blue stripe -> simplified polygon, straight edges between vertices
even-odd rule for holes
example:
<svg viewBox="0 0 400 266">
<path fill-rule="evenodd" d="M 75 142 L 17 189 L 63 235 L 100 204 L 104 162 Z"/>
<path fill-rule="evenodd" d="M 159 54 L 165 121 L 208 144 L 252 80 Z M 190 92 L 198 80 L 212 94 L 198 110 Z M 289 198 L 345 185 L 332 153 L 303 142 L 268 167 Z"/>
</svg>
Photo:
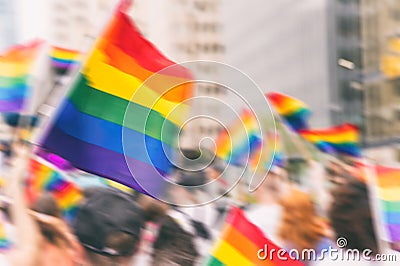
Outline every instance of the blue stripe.
<svg viewBox="0 0 400 266">
<path fill-rule="evenodd" d="M 385 212 L 385 217 L 386 223 L 396 225 L 400 225 L 400 213 L 396 212 Z"/>
<path fill-rule="evenodd" d="M 26 84 L 23 84 L 19 85 L 11 87 L 0 87 L 0 100 L 9 100 L 23 98 L 28 97 L 29 88 Z"/>
<path fill-rule="evenodd" d="M 132 158 L 148 164 L 153 165 L 160 170 L 164 172 L 169 172 L 172 166 L 165 154 L 171 155 L 173 150 L 172 147 L 158 140 L 128 128 L 124 128 L 119 125 L 78 111 L 73 104 L 66 100 L 62 109 L 63 110 L 57 120 L 55 126 L 64 132 L 82 141 L 108 149 L 126 155 Z M 122 146 L 122 134 L 124 134 L 125 143 Z M 163 146 L 165 150 L 164 153 Z"/>
<path fill-rule="evenodd" d="M 74 64 L 78 62 L 75 60 L 68 60 L 56 58 L 53 57 L 51 58 L 53 62 L 55 62 L 67 64 Z"/>
</svg>

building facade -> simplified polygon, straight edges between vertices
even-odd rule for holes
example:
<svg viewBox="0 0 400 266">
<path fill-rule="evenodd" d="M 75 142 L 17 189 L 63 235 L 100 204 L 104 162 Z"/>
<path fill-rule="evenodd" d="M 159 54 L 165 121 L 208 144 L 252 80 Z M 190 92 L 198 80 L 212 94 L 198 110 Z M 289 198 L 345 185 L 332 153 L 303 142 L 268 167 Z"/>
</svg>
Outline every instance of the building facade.
<svg viewBox="0 0 400 266">
<path fill-rule="evenodd" d="M 399 118 L 400 94 L 400 77 L 391 77 L 382 72 L 382 59 L 386 54 L 391 53 L 389 43 L 400 34 L 400 6 L 397 1 L 387 0 L 378 1 L 368 0 L 337 0 L 335 4 L 336 56 L 336 73 L 337 86 L 332 91 L 332 99 L 338 108 L 332 111 L 332 120 L 336 123 L 349 121 L 359 126 L 362 132 L 362 143 L 366 150 L 367 155 L 374 159 L 384 162 L 394 162 L 400 160 L 400 150 L 397 146 L 400 142 L 400 122 Z"/>
</svg>

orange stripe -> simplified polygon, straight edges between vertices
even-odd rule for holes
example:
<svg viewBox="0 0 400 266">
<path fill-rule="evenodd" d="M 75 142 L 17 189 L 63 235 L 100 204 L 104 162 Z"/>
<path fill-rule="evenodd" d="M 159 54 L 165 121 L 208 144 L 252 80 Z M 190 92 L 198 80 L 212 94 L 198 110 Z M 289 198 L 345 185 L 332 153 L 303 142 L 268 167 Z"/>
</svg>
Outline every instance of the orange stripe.
<svg viewBox="0 0 400 266">
<path fill-rule="evenodd" d="M 273 266 L 274 264 L 273 262 L 266 260 L 260 260 L 257 255 L 260 248 L 253 242 L 243 235 L 232 226 L 228 224 L 223 231 L 222 235 L 223 235 L 224 240 L 228 243 L 249 260 L 257 265 Z"/>
<path fill-rule="evenodd" d="M 146 86 L 149 87 L 161 95 L 168 100 L 176 102 L 181 102 L 192 97 L 193 95 L 193 84 L 188 83 L 178 86 L 177 85 L 188 81 L 188 79 L 181 78 L 152 72 L 140 66 L 136 60 L 122 51 L 118 47 L 103 39 L 98 45 L 98 49 L 102 50 L 107 57 L 106 63 L 118 69 L 143 81 L 146 81 Z M 150 76 L 152 79 L 147 80 Z"/>
</svg>

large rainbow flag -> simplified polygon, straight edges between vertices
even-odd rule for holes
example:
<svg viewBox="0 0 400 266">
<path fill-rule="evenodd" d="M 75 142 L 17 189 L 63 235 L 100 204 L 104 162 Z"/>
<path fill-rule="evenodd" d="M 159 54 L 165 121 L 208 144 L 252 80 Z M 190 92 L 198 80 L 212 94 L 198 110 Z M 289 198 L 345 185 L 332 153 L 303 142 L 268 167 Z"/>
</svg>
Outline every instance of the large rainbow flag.
<svg viewBox="0 0 400 266">
<path fill-rule="evenodd" d="M 217 266 L 224 265 L 228 266 L 245 265 L 253 265 L 284 266 L 300 266 L 304 265 L 298 261 L 291 259 L 287 252 L 279 252 L 280 256 L 285 258 L 285 260 L 277 258 L 278 250 L 282 249 L 265 237 L 262 231 L 248 220 L 241 209 L 234 207 L 228 215 L 220 237 L 215 244 L 211 252 L 211 255 L 206 263 L 209 266 Z M 259 252 L 260 249 L 264 249 L 267 253 L 263 252 Z M 270 252 L 273 248 L 275 251 L 270 256 Z M 261 258 L 258 257 L 259 253 Z"/>
<path fill-rule="evenodd" d="M 175 152 L 179 130 L 189 112 L 189 107 L 184 101 L 193 95 L 193 84 L 182 84 L 193 79 L 191 72 L 164 57 L 151 43 L 142 36 L 127 14 L 122 9 L 118 9 L 105 31 L 98 40 L 87 61 L 83 66 L 69 94 L 62 105 L 59 112 L 42 141 L 42 148 L 58 155 L 69 161 L 75 167 L 93 174 L 111 179 L 146 194 L 151 190 L 151 195 L 162 193 L 164 189 L 160 179 L 170 173 L 172 166 L 168 158 Z"/>
<path fill-rule="evenodd" d="M 61 210 L 65 219 L 69 221 L 73 220 L 78 210 L 78 207 L 83 197 L 82 191 L 77 185 L 66 178 L 56 169 L 50 166 L 44 164 L 34 159 L 30 159 L 28 175 L 26 182 L 26 191 L 29 202 L 34 203 L 43 192 L 48 192 L 53 195 Z"/>
<path fill-rule="evenodd" d="M 389 167 L 377 165 L 375 169 L 376 169 L 377 182 L 378 188 L 378 196 L 380 204 L 383 214 L 383 221 L 389 235 L 389 239 L 392 243 L 396 243 L 400 241 L 400 167 Z"/>
<path fill-rule="evenodd" d="M 79 51 L 63 48 L 56 46 L 52 46 L 50 50 L 50 53 L 51 65 L 58 71 L 64 72 L 70 70 L 71 68 L 76 66 L 79 62 L 81 55 Z"/>
<path fill-rule="evenodd" d="M 29 96 L 30 90 L 30 73 L 32 70 L 33 65 L 37 56 L 42 42 L 40 41 L 33 41 L 25 45 L 18 45 L 13 47 L 0 56 L 0 112 L 17 112 L 22 110 L 25 99 Z"/>
<path fill-rule="evenodd" d="M 299 134 L 308 141 L 316 145 L 321 151 L 332 154 L 336 154 L 338 153 L 352 156 L 357 157 L 361 157 L 361 151 L 358 145 L 359 141 L 359 132 L 356 126 L 346 123 L 341 125 L 325 129 L 316 129 L 300 130 Z"/>
<path fill-rule="evenodd" d="M 276 92 L 266 93 L 267 98 L 279 115 L 283 117 L 286 122 L 292 129 L 296 131 L 304 129 L 308 129 L 308 120 L 311 114 L 311 112 L 308 108 L 306 104 L 299 100 L 284 94 Z"/>
<path fill-rule="evenodd" d="M 253 152 L 256 151 L 261 144 L 261 134 L 257 119 L 253 113 L 248 109 L 244 109 L 237 120 L 236 120 L 225 130 L 221 131 L 216 140 L 216 155 L 220 158 L 231 164 L 239 166 L 243 166 L 247 165 Z"/>
</svg>

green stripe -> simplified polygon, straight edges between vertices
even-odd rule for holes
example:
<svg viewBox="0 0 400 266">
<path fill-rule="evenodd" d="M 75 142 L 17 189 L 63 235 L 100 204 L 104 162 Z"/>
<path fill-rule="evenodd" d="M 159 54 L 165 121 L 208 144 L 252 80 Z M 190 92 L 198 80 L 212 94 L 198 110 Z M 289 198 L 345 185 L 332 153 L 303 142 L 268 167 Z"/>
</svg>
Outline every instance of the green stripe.
<svg viewBox="0 0 400 266">
<path fill-rule="evenodd" d="M 179 129 L 180 128 L 169 120 L 164 118 L 160 113 L 143 106 L 95 89 L 90 87 L 86 78 L 81 73 L 74 88 L 70 94 L 69 99 L 79 111 L 87 114 L 134 130 L 152 137 L 170 145 L 175 147 Z M 124 120 L 125 111 L 129 111 L 125 117 L 125 122 Z M 129 108 L 127 109 L 128 104 L 130 104 Z M 146 119 L 146 114 L 149 117 Z"/>
<path fill-rule="evenodd" d="M 210 256 L 206 263 L 203 265 L 208 266 L 224 266 L 224 264 L 216 258 L 212 256 Z"/>
<path fill-rule="evenodd" d="M 400 201 L 392 201 L 394 202 L 388 201 L 383 201 L 382 199 L 382 207 L 385 212 L 400 212 Z"/>
<path fill-rule="evenodd" d="M 27 75 L 19 77 L 6 77 L 0 76 L 0 87 L 4 88 L 5 87 L 12 87 L 25 84 L 28 81 L 26 80 L 30 77 Z"/>
</svg>

